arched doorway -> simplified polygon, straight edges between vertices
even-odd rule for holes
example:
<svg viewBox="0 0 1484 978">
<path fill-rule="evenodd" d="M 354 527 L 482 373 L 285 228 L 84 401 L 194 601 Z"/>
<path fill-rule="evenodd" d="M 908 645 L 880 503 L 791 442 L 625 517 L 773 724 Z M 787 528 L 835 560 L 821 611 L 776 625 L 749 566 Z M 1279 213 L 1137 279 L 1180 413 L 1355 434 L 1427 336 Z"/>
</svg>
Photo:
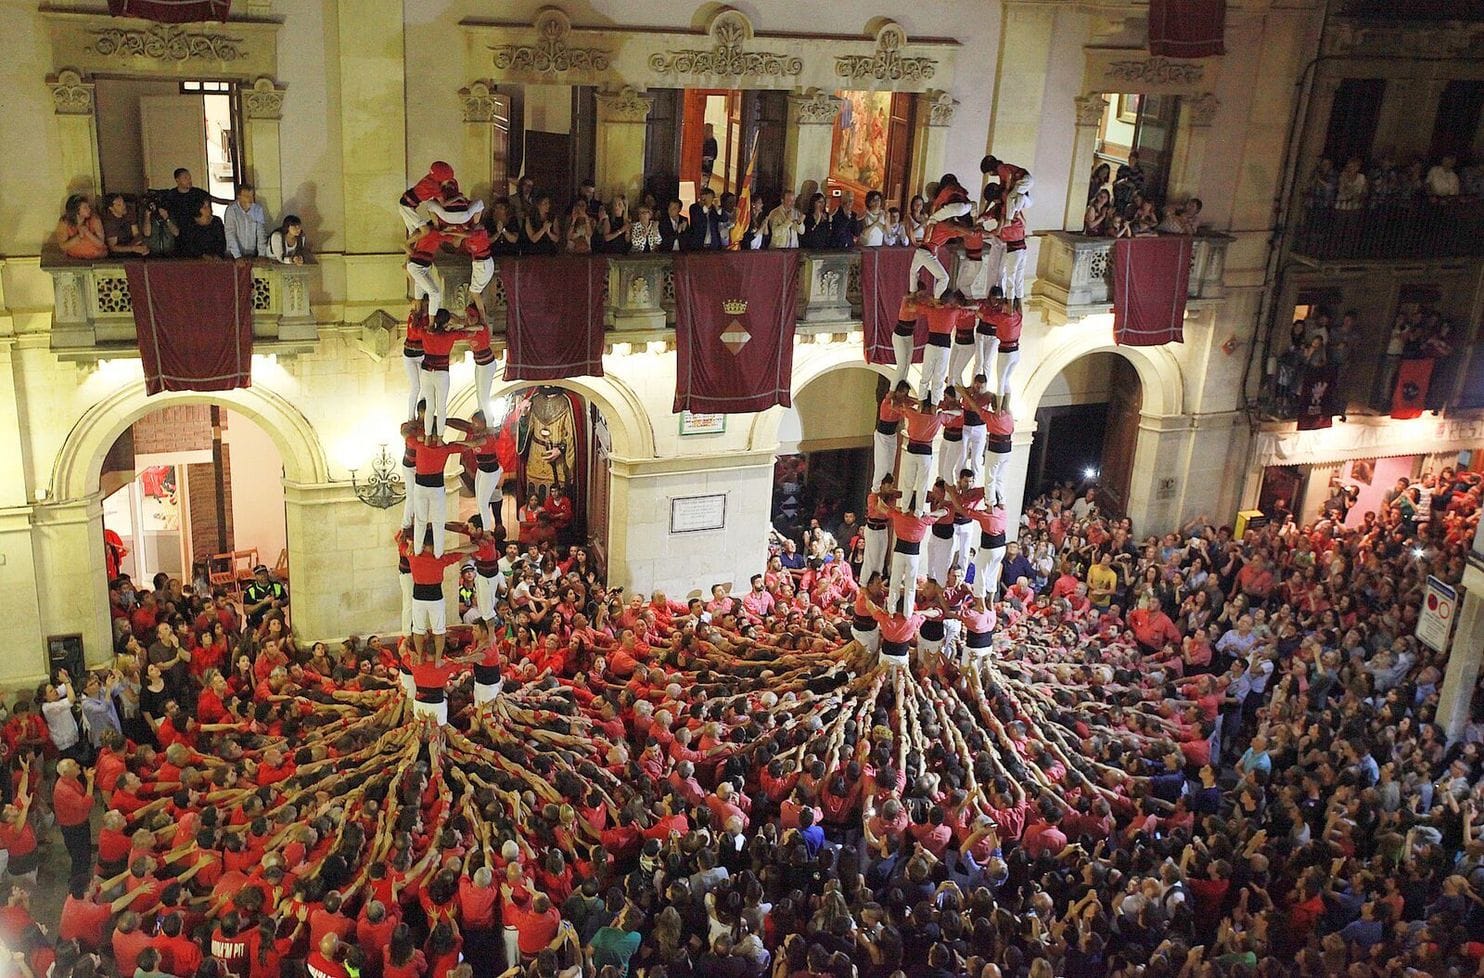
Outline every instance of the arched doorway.
<svg viewBox="0 0 1484 978">
<path fill-rule="evenodd" d="M 772 511 L 773 527 L 786 534 L 797 536 L 817 517 L 824 528 L 835 533 L 848 511 L 860 518 L 870 486 L 872 434 L 876 418 L 876 407 L 886 390 L 887 378 L 871 368 L 856 365 L 831 368 L 804 384 L 793 397 L 793 406 L 784 410 L 778 424 Z"/>
<path fill-rule="evenodd" d="M 1025 503 L 1054 486 L 1071 482 L 1079 491 L 1095 487 L 1100 510 L 1121 516 L 1129 511 L 1129 493 L 1143 400 L 1143 383 L 1133 363 L 1115 352 L 1092 352 L 1067 364 L 1049 381 L 1037 404 L 1025 496 Z"/>
<path fill-rule="evenodd" d="M 104 535 L 103 569 L 110 581 L 124 573 L 139 587 L 148 587 L 159 574 L 192 584 L 236 590 L 258 564 L 268 565 L 283 580 L 289 576 L 283 485 L 284 462 L 271 436 L 245 415 L 216 403 L 183 403 L 160 407 L 137 418 L 114 440 L 103 459 L 98 484 L 102 500 Z"/>
</svg>

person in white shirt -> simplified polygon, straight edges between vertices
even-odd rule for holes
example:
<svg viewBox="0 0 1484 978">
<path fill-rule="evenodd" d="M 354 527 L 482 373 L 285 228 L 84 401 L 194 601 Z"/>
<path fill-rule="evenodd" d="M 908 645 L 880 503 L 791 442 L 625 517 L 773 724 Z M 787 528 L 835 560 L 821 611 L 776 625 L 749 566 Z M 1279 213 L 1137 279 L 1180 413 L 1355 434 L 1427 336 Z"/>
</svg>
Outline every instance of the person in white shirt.
<svg viewBox="0 0 1484 978">
<path fill-rule="evenodd" d="M 901 220 L 900 208 L 893 207 L 888 209 L 888 215 L 884 230 L 883 246 L 907 246 L 910 242 L 906 226 Z"/>
<path fill-rule="evenodd" d="M 880 191 L 873 190 L 868 193 L 865 200 L 866 209 L 858 242 L 861 247 L 878 247 L 886 244 L 887 216 L 882 206 L 883 197 Z"/>
<path fill-rule="evenodd" d="M 239 187 L 236 201 L 227 207 L 223 220 L 228 255 L 233 258 L 267 257 L 269 252 L 265 210 L 255 200 L 255 187 L 248 182 Z"/>
<path fill-rule="evenodd" d="M 1079 521 L 1087 519 L 1094 507 L 1095 488 L 1089 488 L 1083 496 L 1074 501 L 1071 508 L 1074 518 Z"/>
<path fill-rule="evenodd" d="M 305 236 L 301 219 L 296 215 L 291 214 L 284 217 L 280 226 L 269 235 L 267 254 L 274 261 L 286 264 L 303 264 L 305 256 L 308 252 L 308 242 Z"/>
<path fill-rule="evenodd" d="M 781 203 L 769 213 L 768 225 L 770 236 L 770 249 L 799 248 L 799 237 L 803 228 L 803 216 L 794 208 L 795 196 L 794 191 L 784 191 Z"/>
<path fill-rule="evenodd" d="M 80 742 L 81 734 L 73 709 L 76 699 L 68 673 L 65 669 L 58 672 L 58 684 L 44 687 L 44 701 L 41 706 L 41 712 L 47 724 L 50 738 L 59 752 L 65 754 Z"/>
<path fill-rule="evenodd" d="M 1460 196 L 1460 181 L 1456 169 L 1456 157 L 1450 154 L 1443 157 L 1440 162 L 1429 169 L 1425 179 L 1426 189 L 1429 196 L 1436 198 L 1448 198 Z"/>
</svg>

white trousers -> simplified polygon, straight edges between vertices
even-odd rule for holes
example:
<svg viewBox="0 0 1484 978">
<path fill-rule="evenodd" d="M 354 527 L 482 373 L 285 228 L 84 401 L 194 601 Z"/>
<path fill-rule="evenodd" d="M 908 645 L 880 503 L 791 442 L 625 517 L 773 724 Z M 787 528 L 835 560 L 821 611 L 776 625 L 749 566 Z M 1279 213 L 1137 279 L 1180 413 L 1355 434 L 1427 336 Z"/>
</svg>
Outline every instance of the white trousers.
<svg viewBox="0 0 1484 978">
<path fill-rule="evenodd" d="M 411 489 L 413 496 L 413 553 L 422 554 L 427 530 L 432 528 L 433 553 L 439 557 L 443 556 L 445 547 L 446 489 L 442 486 L 424 486 L 414 482 Z"/>
<path fill-rule="evenodd" d="M 428 717 L 432 718 L 438 726 L 446 725 L 448 721 L 448 705 L 446 699 L 438 703 L 426 703 L 420 702 L 413 698 L 412 707 L 414 715 L 419 718 Z"/>
<path fill-rule="evenodd" d="M 417 405 L 422 395 L 421 367 L 423 360 L 422 356 L 411 357 L 403 355 L 404 370 L 407 374 L 409 387 L 408 400 L 407 420 L 414 420 L 417 415 Z"/>
<path fill-rule="evenodd" d="M 894 332 L 892 339 L 895 361 L 895 369 L 892 380 L 892 386 L 893 390 L 906 379 L 912 364 L 915 342 L 915 335 L 901 335 Z"/>
<path fill-rule="evenodd" d="M 490 472 L 476 468 L 475 477 L 475 501 L 483 528 L 486 532 L 493 533 L 496 523 L 494 516 L 495 508 L 501 504 L 502 494 L 500 487 L 503 473 L 500 469 Z"/>
<path fill-rule="evenodd" d="M 935 298 L 940 298 L 946 290 L 949 280 L 949 275 L 940 261 L 933 253 L 925 248 L 918 248 L 914 253 L 909 270 L 909 291 L 916 291 L 920 271 L 927 270 L 934 281 L 932 293 Z"/>
<path fill-rule="evenodd" d="M 410 573 L 399 573 L 398 577 L 401 587 L 401 613 L 398 625 L 404 634 L 410 633 L 412 620 L 413 581 Z"/>
<path fill-rule="evenodd" d="M 952 540 L 952 554 L 950 566 L 956 565 L 966 571 L 971 562 L 974 537 L 974 532 L 977 528 L 976 524 L 970 522 L 961 524 L 954 524 L 954 530 Z"/>
<path fill-rule="evenodd" d="M 401 468 L 404 488 L 406 489 L 404 500 L 403 514 L 401 525 L 405 527 L 414 524 L 414 484 L 416 471 L 414 466 L 403 465 Z"/>
<path fill-rule="evenodd" d="M 984 457 L 987 465 L 987 475 L 985 483 L 986 497 L 992 504 L 997 496 L 1003 501 L 1005 489 L 1005 472 L 1012 454 L 1008 452 L 986 452 Z"/>
<path fill-rule="evenodd" d="M 990 377 L 990 381 L 998 395 L 1008 396 L 1010 392 L 1010 377 L 1020 358 L 1020 351 L 1018 349 L 1004 354 L 998 378 Z"/>
<path fill-rule="evenodd" d="M 976 326 L 975 337 L 975 353 L 976 359 L 975 374 L 984 376 L 989 383 L 989 389 L 997 393 L 996 384 L 997 357 L 999 346 L 999 340 L 995 335 L 982 333 Z"/>
<path fill-rule="evenodd" d="M 942 651 L 945 656 L 953 657 L 962 644 L 962 622 L 952 617 L 944 621 L 944 642 Z"/>
<path fill-rule="evenodd" d="M 489 425 L 492 414 L 492 388 L 498 365 L 498 361 L 492 361 L 487 364 L 480 364 L 476 362 L 474 366 L 474 374 L 477 402 L 481 412 Z"/>
<path fill-rule="evenodd" d="M 977 597 L 984 597 L 987 593 L 991 602 L 997 594 L 1001 567 L 1006 550 L 1004 546 L 992 548 L 980 548 L 974 557 L 975 576 L 972 586 L 972 593 Z"/>
<path fill-rule="evenodd" d="M 423 372 L 422 383 L 425 397 L 427 402 L 424 415 L 424 432 L 428 437 L 435 433 L 443 435 L 447 415 L 447 406 L 450 383 L 450 373 L 447 369 L 425 370 Z"/>
<path fill-rule="evenodd" d="M 428 302 L 427 312 L 430 322 L 442 307 L 443 295 L 442 285 L 437 272 L 431 265 L 424 265 L 409 260 L 406 265 L 407 272 L 414 284 L 414 297 L 419 299 L 426 298 Z"/>
<path fill-rule="evenodd" d="M 924 346 L 921 385 L 926 396 L 936 405 L 942 398 L 947 378 L 951 347 L 929 343 Z"/>
<path fill-rule="evenodd" d="M 469 289 L 470 301 L 472 302 L 475 295 L 483 296 L 485 290 L 493 278 L 494 270 L 494 262 L 492 258 L 473 259 L 471 269 L 471 280 Z"/>
<path fill-rule="evenodd" d="M 894 473 L 898 443 L 898 438 L 897 434 L 888 435 L 876 430 L 873 436 L 873 469 L 871 479 L 871 485 L 873 489 L 879 486 L 883 475 Z"/>
<path fill-rule="evenodd" d="M 947 571 L 951 565 L 953 547 L 953 536 L 939 537 L 936 532 L 931 532 L 925 540 L 927 561 L 926 577 L 940 584 L 945 583 Z"/>
<path fill-rule="evenodd" d="M 869 656 L 874 657 L 879 654 L 880 646 L 880 629 L 878 625 L 868 630 L 860 630 L 852 629 L 852 637 L 865 649 Z"/>
<path fill-rule="evenodd" d="M 1017 298 L 1024 299 L 1025 295 L 1025 270 L 1028 251 L 1024 248 L 1014 251 L 1007 251 L 1001 276 L 1001 286 L 1007 301 Z"/>
<path fill-rule="evenodd" d="M 413 598 L 412 633 L 418 635 L 430 633 L 434 635 L 444 635 L 447 629 L 446 612 L 446 604 L 442 599 L 433 600 Z"/>
<path fill-rule="evenodd" d="M 920 509 L 934 478 L 934 466 L 935 458 L 933 454 L 920 454 L 905 450 L 901 455 L 900 472 L 898 480 L 898 488 L 909 505 Z"/>
<path fill-rule="evenodd" d="M 1000 283 L 1006 251 L 1005 243 L 997 237 L 985 237 L 981 260 L 967 264 L 972 266 L 973 275 L 964 291 L 968 297 L 976 300 L 987 298 L 991 286 Z M 961 284 L 964 277 L 962 273 L 960 279 Z"/>
<path fill-rule="evenodd" d="M 947 380 L 948 384 L 958 388 L 965 386 L 964 371 L 973 360 L 976 350 L 974 335 L 971 331 L 967 340 L 960 339 L 961 333 L 956 333 L 948 364 Z"/>
<path fill-rule="evenodd" d="M 498 589 L 494 577 L 487 577 L 483 574 L 475 573 L 475 604 L 479 618 L 489 622 L 495 618 L 495 602 Z"/>
<path fill-rule="evenodd" d="M 495 700 L 501 691 L 503 683 L 499 682 L 494 684 L 483 684 L 476 682 L 473 686 L 473 701 L 476 707 Z"/>
<path fill-rule="evenodd" d="M 1030 206 L 1033 202 L 1030 192 L 1034 186 L 1034 180 L 1033 175 L 1027 174 L 1017 180 L 1007 193 L 1004 218 L 1006 222 L 1013 220 L 1016 215 Z"/>
<path fill-rule="evenodd" d="M 894 550 L 891 559 L 891 571 L 887 606 L 889 611 L 895 610 L 899 601 L 903 602 L 903 615 L 910 618 L 914 612 L 918 571 L 920 560 L 920 554 L 906 554 Z"/>
<path fill-rule="evenodd" d="M 984 475 L 984 457 L 987 437 L 985 425 L 964 425 L 964 468 L 970 469 L 974 474 L 973 480 L 976 485 L 980 484 Z"/>
<path fill-rule="evenodd" d="M 937 477 L 951 485 L 955 483 L 958 473 L 964 467 L 964 447 L 965 443 L 962 438 L 955 440 L 944 438 L 938 449 Z"/>
<path fill-rule="evenodd" d="M 867 526 L 863 531 L 864 543 L 860 582 L 864 584 L 869 581 L 873 573 L 886 573 L 884 562 L 886 552 L 888 531 L 884 529 L 873 529 Z"/>
<path fill-rule="evenodd" d="M 427 223 L 415 207 L 411 207 L 399 202 L 399 210 L 407 229 L 408 236 L 412 235 Z"/>
</svg>

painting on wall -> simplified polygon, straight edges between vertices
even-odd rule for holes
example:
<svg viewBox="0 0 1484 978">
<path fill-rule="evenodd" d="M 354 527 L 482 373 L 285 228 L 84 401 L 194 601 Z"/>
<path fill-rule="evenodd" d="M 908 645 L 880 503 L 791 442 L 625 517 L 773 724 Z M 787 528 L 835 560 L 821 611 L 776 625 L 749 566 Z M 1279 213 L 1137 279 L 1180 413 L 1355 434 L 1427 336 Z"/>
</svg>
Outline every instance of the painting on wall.
<svg viewBox="0 0 1484 978">
<path fill-rule="evenodd" d="M 862 207 L 865 193 L 874 189 L 883 189 L 886 177 L 891 100 L 891 92 L 837 91 L 837 95 L 842 101 L 833 136 L 829 182 L 831 186 L 852 190 L 855 194 L 857 210 Z"/>
</svg>

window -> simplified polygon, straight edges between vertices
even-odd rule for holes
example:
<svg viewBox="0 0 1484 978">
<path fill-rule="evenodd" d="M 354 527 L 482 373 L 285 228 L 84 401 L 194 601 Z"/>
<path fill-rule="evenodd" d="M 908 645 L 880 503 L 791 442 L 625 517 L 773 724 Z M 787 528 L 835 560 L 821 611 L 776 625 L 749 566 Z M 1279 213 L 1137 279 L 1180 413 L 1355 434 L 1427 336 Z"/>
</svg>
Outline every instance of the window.
<svg viewBox="0 0 1484 978">
<path fill-rule="evenodd" d="M 1364 161 L 1369 157 L 1377 130 L 1386 84 L 1385 79 L 1345 79 L 1340 83 L 1333 100 L 1325 142 L 1324 156 L 1333 162 L 1337 170 L 1342 168 L 1349 159 L 1358 158 Z"/>
<path fill-rule="evenodd" d="M 115 77 L 100 77 L 95 84 L 99 159 L 104 191 L 137 194 L 148 188 L 163 189 L 174 185 L 173 171 L 180 166 L 190 170 L 195 184 L 223 201 L 233 199 L 242 170 L 241 131 L 237 84 L 222 80 L 170 80 Z M 226 204 L 217 204 L 215 209 L 222 214 Z"/>
</svg>

